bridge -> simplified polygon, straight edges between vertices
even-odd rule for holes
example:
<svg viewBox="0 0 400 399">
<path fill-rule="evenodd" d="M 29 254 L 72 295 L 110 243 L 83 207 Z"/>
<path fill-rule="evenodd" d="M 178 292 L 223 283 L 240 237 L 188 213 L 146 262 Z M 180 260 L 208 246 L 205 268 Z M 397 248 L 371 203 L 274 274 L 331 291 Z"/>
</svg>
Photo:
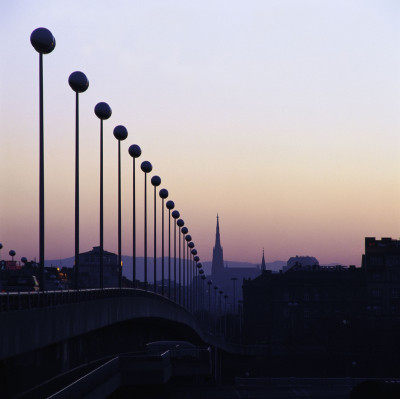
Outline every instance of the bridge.
<svg viewBox="0 0 400 399">
<path fill-rule="evenodd" d="M 20 272 L 39 280 L 40 292 L 12 292 L 0 293 L 0 396 L 17 394 L 39 383 L 75 369 L 108 359 L 111 369 L 127 360 L 110 360 L 111 357 L 142 349 L 147 342 L 158 340 L 187 340 L 198 346 L 211 345 L 214 349 L 214 355 L 219 350 L 237 354 L 244 353 L 244 349 L 225 340 L 227 325 L 227 295 L 214 284 L 213 308 L 211 313 L 211 280 L 207 281 L 198 253 L 187 226 L 172 200 L 165 201 L 169 196 L 168 190 L 164 188 L 157 190 L 161 183 L 161 177 L 153 175 L 150 181 L 154 191 L 153 267 L 148 265 L 147 220 L 147 178 L 153 167 L 149 161 L 143 161 L 139 167 L 144 174 L 144 274 L 143 281 L 138 280 L 136 257 L 136 161 L 142 154 L 140 147 L 133 143 L 124 153 L 132 158 L 133 219 L 132 224 L 133 241 L 132 250 L 132 288 L 124 288 L 122 270 L 121 142 L 128 137 L 128 130 L 122 125 L 115 126 L 113 133 L 118 145 L 118 255 L 104 252 L 104 229 L 103 122 L 111 118 L 111 108 L 107 103 L 99 102 L 94 108 L 94 113 L 100 123 L 100 189 L 99 248 L 87 274 L 83 269 L 85 265 L 80 250 L 79 174 L 79 94 L 88 90 L 89 82 L 84 72 L 76 71 L 69 76 L 68 82 L 75 95 L 75 250 L 74 265 L 64 288 L 72 286 L 73 290 L 48 291 L 44 267 L 45 249 L 44 157 L 43 56 L 55 49 L 55 39 L 51 32 L 44 27 L 33 30 L 30 39 L 32 45 L 39 55 L 39 261 L 28 261 L 26 257 L 21 258 L 22 266 L 15 261 L 16 251 L 10 248 L 11 261 L 3 262 L 0 266 L 0 291 L 6 279 Z M 160 230 L 157 226 L 157 209 L 161 211 L 161 237 L 156 237 Z M 161 274 L 157 265 L 157 249 L 161 246 Z M 91 281 L 83 281 L 82 276 L 90 275 Z M 225 312 L 222 311 L 222 298 L 225 298 Z M 161 282 L 161 293 L 157 292 L 157 283 Z M 208 307 L 206 303 L 206 283 L 208 287 Z M 151 279 L 153 284 L 154 293 L 149 291 Z M 165 211 L 169 214 L 164 223 Z M 168 263 L 164 263 L 168 252 Z M 115 255 L 115 261 L 108 256 Z M 214 356 L 214 370 L 217 363 Z M 157 208 L 157 198 L 161 206 Z"/>
<path fill-rule="evenodd" d="M 203 313 L 194 313 L 162 295 L 140 289 L 118 288 L 100 289 L 11 293 L 0 293 L 0 374 L 3 380 L 1 385 L 8 388 L 10 393 L 19 392 L 10 383 L 19 372 L 24 374 L 24 380 L 18 388 L 22 387 L 26 390 L 45 375 L 45 379 L 53 378 L 82 365 L 122 353 L 140 351 L 149 341 L 164 340 L 180 340 L 189 341 L 200 347 L 211 346 L 215 352 L 219 350 L 234 354 L 249 354 L 245 347 L 227 342 L 222 334 L 210 333 L 210 326 Z"/>
</svg>

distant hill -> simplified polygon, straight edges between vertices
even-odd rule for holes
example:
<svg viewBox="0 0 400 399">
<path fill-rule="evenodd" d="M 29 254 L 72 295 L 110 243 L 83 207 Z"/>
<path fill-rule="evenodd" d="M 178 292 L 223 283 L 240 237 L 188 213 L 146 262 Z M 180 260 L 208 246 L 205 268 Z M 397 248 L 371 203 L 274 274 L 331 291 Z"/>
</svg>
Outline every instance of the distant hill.
<svg viewBox="0 0 400 399">
<path fill-rule="evenodd" d="M 64 258 L 65 259 L 47 260 L 45 262 L 45 266 L 68 267 L 72 267 L 74 264 L 74 257 Z M 132 256 L 122 256 L 123 268 L 123 275 L 132 280 Z M 225 261 L 225 265 L 229 268 L 255 268 L 260 267 L 260 265 L 247 262 Z M 139 256 L 136 260 L 136 274 L 138 279 L 143 280 L 144 274 L 144 258 Z M 286 265 L 286 261 L 274 261 L 266 264 L 267 269 L 277 271 Z M 152 281 L 154 262 L 152 257 L 148 257 L 148 273 L 149 281 Z M 212 262 L 210 260 L 205 262 L 201 262 L 206 275 L 210 275 Z M 161 276 L 161 257 L 157 259 L 157 276 Z M 165 276 L 168 276 L 168 257 L 166 257 L 164 262 L 165 272 Z M 174 263 L 174 259 L 171 257 L 171 271 L 173 274 Z M 177 261 L 177 267 L 178 265 L 178 259 Z"/>
</svg>

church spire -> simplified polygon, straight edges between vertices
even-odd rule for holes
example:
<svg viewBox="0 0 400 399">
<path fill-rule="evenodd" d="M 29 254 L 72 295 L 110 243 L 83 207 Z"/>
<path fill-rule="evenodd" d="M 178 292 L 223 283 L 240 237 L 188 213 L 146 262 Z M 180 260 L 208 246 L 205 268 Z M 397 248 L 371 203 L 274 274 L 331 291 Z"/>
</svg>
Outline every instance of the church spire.
<svg viewBox="0 0 400 399">
<path fill-rule="evenodd" d="M 217 213 L 216 235 L 215 238 L 215 245 L 213 249 L 212 270 L 212 274 L 214 277 L 223 275 L 224 271 L 223 249 L 222 248 L 220 240 L 219 218 L 219 216 Z"/>
<path fill-rule="evenodd" d="M 266 266 L 264 252 L 264 247 L 263 249 L 263 253 L 262 258 L 261 269 L 262 271 L 266 271 Z"/>
<path fill-rule="evenodd" d="M 217 248 L 219 249 L 221 248 L 220 239 L 219 222 L 219 217 L 217 212 L 217 219 L 216 232 L 215 247 L 213 248 Z"/>
</svg>

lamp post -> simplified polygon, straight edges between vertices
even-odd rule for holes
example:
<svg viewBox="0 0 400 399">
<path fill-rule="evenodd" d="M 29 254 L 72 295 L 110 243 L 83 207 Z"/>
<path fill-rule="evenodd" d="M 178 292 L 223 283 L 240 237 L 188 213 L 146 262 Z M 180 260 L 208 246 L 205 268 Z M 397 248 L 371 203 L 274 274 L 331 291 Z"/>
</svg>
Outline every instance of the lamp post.
<svg viewBox="0 0 400 399">
<path fill-rule="evenodd" d="M 204 270 L 202 268 L 202 264 L 200 263 L 197 264 L 200 265 L 199 270 L 199 275 L 201 282 L 200 293 L 201 291 L 200 300 L 200 308 L 203 312 L 204 315 L 205 303 L 205 292 L 204 281 L 206 277 L 204 274 Z"/>
<path fill-rule="evenodd" d="M 79 71 L 74 71 L 69 77 L 68 82 L 70 86 L 75 93 L 75 166 L 75 289 L 79 289 L 79 93 L 85 92 L 89 86 L 89 82 L 85 74 Z"/>
<path fill-rule="evenodd" d="M 181 230 L 184 225 L 184 221 L 182 219 L 178 219 L 177 221 L 177 225 L 179 228 L 179 234 L 178 232 L 179 238 L 179 252 L 178 250 L 179 256 L 179 274 L 178 272 L 179 278 L 179 285 L 178 283 L 179 289 L 179 304 L 182 304 L 181 291 L 182 290 L 181 283 L 182 283 L 181 278 Z"/>
<path fill-rule="evenodd" d="M 147 174 L 151 172 L 152 170 L 152 166 L 150 162 L 148 161 L 143 161 L 141 165 L 141 169 L 144 173 L 145 174 L 144 183 L 144 280 L 145 290 L 147 290 L 147 235 Z"/>
<path fill-rule="evenodd" d="M 114 136 L 118 141 L 118 287 L 121 288 L 122 284 L 122 260 L 121 239 L 121 154 L 120 147 L 121 141 L 125 140 L 128 135 L 128 131 L 123 125 L 119 125 L 115 127 L 113 132 Z"/>
<path fill-rule="evenodd" d="M 49 54 L 54 50 L 56 43 L 55 38 L 49 30 L 41 27 L 36 29 L 31 33 L 30 40 L 33 47 L 39 54 L 39 278 L 41 291 L 44 291 L 44 212 L 44 127 L 43 104 L 43 54 Z"/>
<path fill-rule="evenodd" d="M 197 255 L 193 258 L 196 263 L 195 266 L 195 285 L 196 299 L 195 306 L 196 312 L 199 308 L 200 301 L 199 286 L 198 273 L 201 267 L 201 265 L 199 262 L 200 258 Z"/>
<path fill-rule="evenodd" d="M 224 331 L 225 339 L 227 336 L 227 301 L 228 295 L 225 294 L 224 297 L 225 302 L 224 303 Z"/>
<path fill-rule="evenodd" d="M 190 249 L 189 253 L 188 254 L 188 260 L 190 255 L 190 285 L 191 299 L 190 303 L 192 313 L 194 310 L 194 296 L 193 277 L 193 264 L 194 264 L 193 260 L 193 256 L 191 252 L 195 245 L 193 242 L 188 242 L 188 249 Z"/>
<path fill-rule="evenodd" d="M 219 311 L 218 309 L 219 317 L 219 330 L 221 334 L 222 332 L 222 296 L 224 292 L 221 290 L 219 290 Z"/>
<path fill-rule="evenodd" d="M 182 265 L 183 273 L 183 291 L 184 289 L 183 296 L 183 305 L 187 307 L 188 302 L 187 301 L 188 290 L 186 267 L 185 247 L 184 246 L 185 241 L 185 237 L 188 232 L 188 228 L 185 225 L 181 230 L 182 235 L 183 233 L 183 241 L 182 239 L 183 246 L 182 250 L 183 260 L 183 267 Z"/>
<path fill-rule="evenodd" d="M 211 333 L 211 289 L 212 281 L 210 280 L 207 281 L 208 289 L 208 313 L 209 329 Z"/>
<path fill-rule="evenodd" d="M 218 286 L 214 286 L 214 319 L 214 335 L 216 335 L 217 325 L 217 296 Z"/>
<path fill-rule="evenodd" d="M 180 216 L 180 215 L 179 211 L 175 210 L 172 213 L 172 217 L 173 217 L 175 221 L 174 226 L 174 299 L 175 303 L 177 299 L 176 290 L 176 234 L 177 220 Z"/>
<path fill-rule="evenodd" d="M 136 158 L 140 157 L 141 153 L 141 149 L 138 145 L 134 144 L 129 147 L 128 151 L 133 160 L 133 222 L 132 220 L 133 228 L 133 254 L 132 272 L 133 285 L 136 289 L 136 190 L 135 161 Z"/>
<path fill-rule="evenodd" d="M 190 274 L 190 270 L 189 253 L 189 247 L 188 245 L 190 241 L 191 243 L 192 238 L 190 234 L 186 234 L 185 239 L 185 240 L 187 243 L 186 251 L 187 275 L 187 293 L 188 291 L 187 298 L 187 308 L 190 309 L 191 305 L 191 298 L 190 281 L 190 277 L 189 279 Z"/>
<path fill-rule="evenodd" d="M 165 231 L 164 224 L 164 200 L 168 197 L 168 193 L 167 189 L 162 188 L 159 192 L 159 195 L 162 200 L 162 207 L 161 211 L 162 215 L 162 294 L 164 297 L 164 287 L 165 275 L 164 256 L 164 229 Z"/>
<path fill-rule="evenodd" d="M 13 263 L 14 261 L 14 256 L 16 255 L 16 251 L 14 250 L 10 250 L 9 253 L 10 257 L 11 255 L 12 261 Z"/>
<path fill-rule="evenodd" d="M 112 111 L 109 105 L 104 102 L 99 102 L 95 107 L 94 111 L 96 115 L 100 120 L 100 284 L 100 288 L 103 289 L 104 287 L 104 269 L 103 258 L 104 254 L 103 229 L 103 121 L 108 119 L 111 117 Z"/>
<path fill-rule="evenodd" d="M 197 262 L 199 261 L 199 257 L 197 255 L 197 251 L 194 247 L 191 251 L 193 267 L 192 266 L 193 272 L 193 280 L 194 292 L 193 299 L 194 297 L 193 303 L 194 301 L 194 311 L 198 310 L 197 309 L 198 292 L 197 291 Z"/>
<path fill-rule="evenodd" d="M 1 260 L 1 249 L 3 248 L 3 244 L 1 242 L 0 245 L 0 262 Z"/>
<path fill-rule="evenodd" d="M 153 176 L 151 179 L 151 183 L 154 187 L 154 249 L 153 247 L 154 253 L 154 291 L 156 294 L 157 290 L 157 262 L 156 258 L 157 254 L 157 243 L 156 236 L 157 238 L 156 230 L 157 232 L 156 225 L 156 219 L 157 221 L 156 214 L 156 189 L 161 183 L 161 178 L 158 176 Z"/>
<path fill-rule="evenodd" d="M 236 283 L 237 279 L 236 277 L 232 277 L 231 279 L 233 282 L 233 314 L 235 314 L 236 310 L 235 305 L 236 307 Z"/>
<path fill-rule="evenodd" d="M 172 200 L 168 200 L 170 201 L 167 201 L 166 206 L 169 211 L 169 215 L 168 230 L 169 234 L 168 235 L 168 286 L 168 294 L 169 300 L 171 297 L 171 211 L 175 206 L 174 202 Z"/>
</svg>

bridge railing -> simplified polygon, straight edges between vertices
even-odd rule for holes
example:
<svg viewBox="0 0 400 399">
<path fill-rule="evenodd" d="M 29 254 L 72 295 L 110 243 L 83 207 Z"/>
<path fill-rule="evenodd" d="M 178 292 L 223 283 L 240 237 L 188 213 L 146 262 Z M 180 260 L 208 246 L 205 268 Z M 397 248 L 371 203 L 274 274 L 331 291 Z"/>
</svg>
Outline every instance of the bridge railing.
<svg viewBox="0 0 400 399">
<path fill-rule="evenodd" d="M 0 293 L 0 312 L 6 312 L 23 310 L 35 308 L 49 307 L 88 301 L 127 296 L 150 295 L 157 295 L 140 289 L 126 288 L 107 288 L 103 289 L 68 290 L 61 291 L 17 292 Z"/>
</svg>

